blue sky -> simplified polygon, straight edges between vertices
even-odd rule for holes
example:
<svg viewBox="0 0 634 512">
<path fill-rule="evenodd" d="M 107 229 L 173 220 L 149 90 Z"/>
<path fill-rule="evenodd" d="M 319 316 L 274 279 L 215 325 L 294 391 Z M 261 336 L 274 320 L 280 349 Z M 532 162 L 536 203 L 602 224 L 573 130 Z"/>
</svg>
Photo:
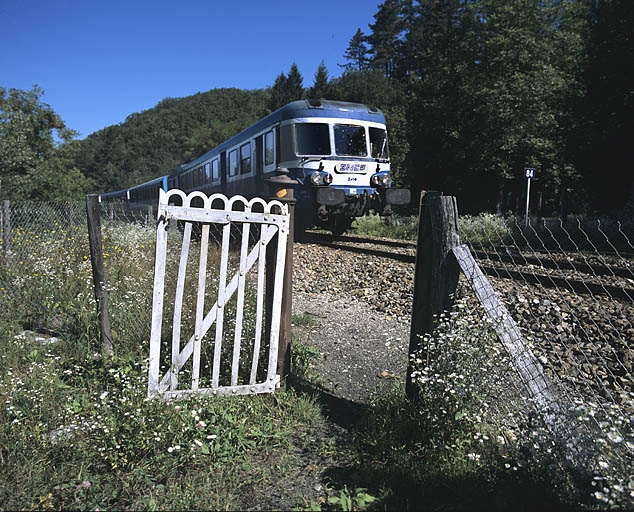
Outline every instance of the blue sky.
<svg viewBox="0 0 634 512">
<path fill-rule="evenodd" d="M 311 86 L 318 66 L 323 61 L 331 77 L 340 76 L 348 43 L 359 27 L 367 35 L 380 1 L 370 0 L 244 0 L 240 2 L 228 0 L 135 1 L 107 0 L 0 0 L 0 87 L 30 90 L 35 83 L 45 91 L 42 101 L 49 104 L 62 118 L 68 127 L 78 131 L 81 139 L 100 128 L 123 122 L 129 114 L 150 108 L 166 97 L 182 97 L 216 88 L 228 87 L 255 89 L 270 86 L 281 72 L 287 73 L 293 62 L 297 63 L 306 87 Z"/>
</svg>

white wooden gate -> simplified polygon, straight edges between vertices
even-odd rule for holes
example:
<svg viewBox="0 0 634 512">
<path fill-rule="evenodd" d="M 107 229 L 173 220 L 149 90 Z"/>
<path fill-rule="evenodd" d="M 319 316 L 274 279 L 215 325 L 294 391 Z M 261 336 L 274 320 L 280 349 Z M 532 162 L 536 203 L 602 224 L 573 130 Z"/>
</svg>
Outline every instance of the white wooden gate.
<svg viewBox="0 0 634 512">
<path fill-rule="evenodd" d="M 273 392 L 279 385 L 280 377 L 277 373 L 277 360 L 283 281 L 289 220 L 288 207 L 278 201 L 267 202 L 259 198 L 248 200 L 242 196 L 206 195 L 197 191 L 190 194 L 174 189 L 167 192 L 161 190 L 159 199 L 149 371 L 148 396 L 172 397 L 190 393 L 211 394 L 243 394 Z M 273 276 L 274 288 L 271 301 L 266 300 L 265 287 L 267 275 Z M 267 249 L 275 249 L 274 269 L 265 269 Z M 164 333 L 170 330 L 168 311 L 172 309 L 171 336 Z M 168 227 L 182 227 L 169 230 L 170 245 L 168 249 Z M 210 231 L 218 234 L 218 239 L 210 238 Z M 262 358 L 267 358 L 266 366 L 258 364 Z M 270 320 L 270 330 L 265 325 L 267 315 Z M 180 244 L 180 251 L 171 249 Z"/>
</svg>

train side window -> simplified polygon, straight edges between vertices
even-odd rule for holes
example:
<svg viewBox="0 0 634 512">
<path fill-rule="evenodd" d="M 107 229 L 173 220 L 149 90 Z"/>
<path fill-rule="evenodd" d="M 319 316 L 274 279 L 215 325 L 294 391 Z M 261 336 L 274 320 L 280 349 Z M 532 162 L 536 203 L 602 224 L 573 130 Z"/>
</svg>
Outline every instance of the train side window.
<svg viewBox="0 0 634 512">
<path fill-rule="evenodd" d="M 240 151 L 240 174 L 247 174 L 251 172 L 251 144 L 250 142 L 241 146 Z"/>
<path fill-rule="evenodd" d="M 201 166 L 197 168 L 196 177 L 196 186 L 197 186 L 201 185 L 204 181 L 203 176 L 203 167 Z"/>
<path fill-rule="evenodd" d="M 220 160 L 216 159 L 212 161 L 211 166 L 212 171 L 211 178 L 212 181 L 217 181 L 220 179 L 219 166 L 219 161 Z"/>
<path fill-rule="evenodd" d="M 229 177 L 233 177 L 237 175 L 238 173 L 238 159 L 237 150 L 233 150 L 229 152 L 229 160 L 228 173 Z"/>
<path fill-rule="evenodd" d="M 211 175 L 210 166 L 210 162 L 206 162 L 204 166 L 204 182 L 207 183 L 211 181 Z"/>
<path fill-rule="evenodd" d="M 220 154 L 220 173 L 221 183 L 224 184 L 226 183 L 228 178 L 227 175 L 227 155 L 226 151 L 222 151 Z"/>
<path fill-rule="evenodd" d="M 285 162 L 296 158 L 294 150 L 295 145 L 294 140 L 294 126 L 290 124 L 281 125 L 277 133 L 278 133 L 277 144 L 277 158 L 278 164 L 281 162 Z"/>
<path fill-rule="evenodd" d="M 265 156 L 265 165 L 270 165 L 274 163 L 275 148 L 274 141 L 274 134 L 273 129 L 265 134 L 265 150 L 264 148 Z"/>
<path fill-rule="evenodd" d="M 299 123 L 295 125 L 296 131 L 297 154 L 300 156 L 321 155 L 331 155 L 329 132 L 328 124 L 320 123 Z"/>
</svg>

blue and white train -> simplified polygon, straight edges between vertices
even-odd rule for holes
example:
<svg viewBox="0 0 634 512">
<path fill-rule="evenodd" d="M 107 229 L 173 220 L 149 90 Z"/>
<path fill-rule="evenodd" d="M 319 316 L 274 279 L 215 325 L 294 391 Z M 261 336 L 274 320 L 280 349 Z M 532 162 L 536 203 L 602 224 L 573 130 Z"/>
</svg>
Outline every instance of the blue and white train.
<svg viewBox="0 0 634 512">
<path fill-rule="evenodd" d="M 392 188 L 385 117 L 379 109 L 362 104 L 321 99 L 294 101 L 277 110 L 198 158 L 181 166 L 170 174 L 127 189 L 99 195 L 101 202 L 120 201 L 151 204 L 158 201 L 158 188 L 167 189 L 176 188 L 186 191 L 200 190 L 207 194 L 220 192 L 228 196 L 239 194 L 247 197 L 260 196 L 267 197 L 269 193 L 265 180 L 274 176 L 278 168 L 288 168 L 290 178 L 295 180 L 294 191 L 296 202 L 296 226 L 301 230 L 310 225 L 325 227 L 337 234 L 347 230 L 354 219 L 371 211 L 384 215 L 389 214 L 392 205 L 406 204 L 410 202 L 410 190 Z"/>
</svg>

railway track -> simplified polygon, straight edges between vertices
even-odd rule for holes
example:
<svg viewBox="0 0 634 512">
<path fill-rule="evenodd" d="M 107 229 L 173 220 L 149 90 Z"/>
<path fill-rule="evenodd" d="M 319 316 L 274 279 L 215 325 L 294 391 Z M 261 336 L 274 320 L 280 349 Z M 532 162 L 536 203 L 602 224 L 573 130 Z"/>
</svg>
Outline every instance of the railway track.
<svg viewBox="0 0 634 512">
<path fill-rule="evenodd" d="M 617 259 L 596 255 L 584 255 L 579 253 L 572 255 L 564 255 L 556 253 L 522 252 L 516 249 L 504 247 L 498 250 L 471 249 L 474 255 L 484 273 L 495 278 L 504 278 L 528 283 L 546 288 L 560 288 L 578 294 L 605 295 L 609 297 L 634 303 L 634 263 L 624 259 Z M 353 235 L 346 235 L 335 238 L 328 234 L 317 231 L 308 231 L 304 242 L 317 244 L 329 248 L 399 261 L 405 263 L 416 263 L 416 246 L 415 242 Z"/>
<path fill-rule="evenodd" d="M 413 242 L 373 237 L 366 237 L 351 235 L 345 235 L 334 238 L 332 235 L 317 231 L 307 231 L 306 236 L 303 242 L 317 244 L 321 246 L 350 252 L 363 254 L 385 258 L 408 263 L 415 263 L 416 253 L 416 244 Z"/>
</svg>

